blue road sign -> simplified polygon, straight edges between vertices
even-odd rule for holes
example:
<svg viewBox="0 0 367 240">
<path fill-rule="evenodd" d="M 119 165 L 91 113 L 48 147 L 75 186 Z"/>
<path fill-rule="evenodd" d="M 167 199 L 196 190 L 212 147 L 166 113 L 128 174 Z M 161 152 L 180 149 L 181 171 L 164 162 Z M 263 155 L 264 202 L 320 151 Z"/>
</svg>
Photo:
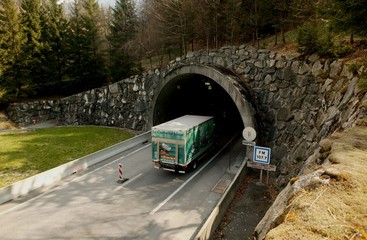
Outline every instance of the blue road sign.
<svg viewBox="0 0 367 240">
<path fill-rule="evenodd" d="M 269 148 L 257 146 L 255 146 L 254 149 L 254 154 L 253 161 L 259 163 L 266 164 L 270 164 L 270 159 L 271 149 Z"/>
</svg>

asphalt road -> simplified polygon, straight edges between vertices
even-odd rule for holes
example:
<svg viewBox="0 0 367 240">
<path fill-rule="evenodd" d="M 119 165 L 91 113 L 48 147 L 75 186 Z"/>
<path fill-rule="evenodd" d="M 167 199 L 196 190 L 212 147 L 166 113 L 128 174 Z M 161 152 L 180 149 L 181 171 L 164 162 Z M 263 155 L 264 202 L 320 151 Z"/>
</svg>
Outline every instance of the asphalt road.
<svg viewBox="0 0 367 240">
<path fill-rule="evenodd" d="M 180 174 L 154 169 L 151 160 L 151 148 L 149 143 L 132 152 L 126 153 L 107 160 L 101 164 L 83 173 L 79 173 L 49 188 L 5 204 L 0 206 L 0 239 L 20 239 L 140 239 L 191 239 L 197 232 L 214 207 L 222 196 L 221 188 L 214 188 L 218 182 L 231 182 L 244 156 L 244 149 L 239 138 L 222 152 L 207 157 L 193 173 Z M 123 177 L 130 179 L 122 184 L 117 183 L 118 176 L 117 163 L 123 163 Z"/>
</svg>

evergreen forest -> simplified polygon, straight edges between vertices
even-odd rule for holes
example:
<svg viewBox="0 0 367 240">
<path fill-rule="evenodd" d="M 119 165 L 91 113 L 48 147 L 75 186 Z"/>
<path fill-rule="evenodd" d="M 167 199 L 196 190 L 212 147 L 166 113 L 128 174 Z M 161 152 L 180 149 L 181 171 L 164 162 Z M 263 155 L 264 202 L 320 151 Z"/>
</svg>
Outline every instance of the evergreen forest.
<svg viewBox="0 0 367 240">
<path fill-rule="evenodd" d="M 172 59 L 191 51 L 202 49 L 208 50 L 220 48 L 221 46 L 251 43 L 260 48 L 260 40 L 274 35 L 274 45 L 286 43 L 285 32 L 297 29 L 297 49 L 300 53 L 309 54 L 316 52 L 320 55 L 335 58 L 340 57 L 351 52 L 356 42 L 366 45 L 367 27 L 367 0 L 142 0 L 137 3 L 132 0 L 116 0 L 114 6 L 104 7 L 96 0 L 74 0 L 62 2 L 58 0 L 0 0 L 0 105 L 4 106 L 9 102 L 32 98 L 64 96 L 118 81 L 144 70 L 142 63 L 148 61 L 153 67 L 153 57 Z"/>
</svg>

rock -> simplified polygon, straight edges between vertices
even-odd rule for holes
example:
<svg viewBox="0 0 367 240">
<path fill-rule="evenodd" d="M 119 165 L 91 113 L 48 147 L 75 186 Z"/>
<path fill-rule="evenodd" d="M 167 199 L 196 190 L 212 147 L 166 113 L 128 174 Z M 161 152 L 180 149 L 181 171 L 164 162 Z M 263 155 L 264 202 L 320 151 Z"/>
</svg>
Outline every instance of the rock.
<svg viewBox="0 0 367 240">
<path fill-rule="evenodd" d="M 340 61 L 335 61 L 331 63 L 330 68 L 330 78 L 334 78 L 334 79 L 338 76 L 342 69 L 342 62 Z"/>
<path fill-rule="evenodd" d="M 120 92 L 121 92 L 120 88 L 118 83 L 113 83 L 115 84 L 110 84 L 108 87 L 108 88 L 110 92 L 110 93 L 115 94 L 119 93 Z"/>
<path fill-rule="evenodd" d="M 345 179 L 346 177 L 345 173 L 344 173 L 337 169 L 332 167 L 324 167 L 325 175 L 327 175 L 331 177 L 332 178 L 339 180 Z"/>
<path fill-rule="evenodd" d="M 319 55 L 316 53 L 313 54 L 308 57 L 308 60 L 311 62 L 317 62 L 315 61 L 319 60 L 320 56 L 319 58 Z"/>
<path fill-rule="evenodd" d="M 319 170 L 320 171 L 313 172 L 307 175 L 297 177 L 292 185 L 288 184 L 278 195 L 276 199 L 265 215 L 256 227 L 254 233 L 255 239 L 259 240 L 263 240 L 268 232 L 277 225 L 288 206 L 289 200 L 294 194 L 300 190 L 305 188 L 307 186 L 313 186 L 314 183 L 318 183 L 322 184 L 328 181 L 319 178 L 325 171 Z"/>
</svg>

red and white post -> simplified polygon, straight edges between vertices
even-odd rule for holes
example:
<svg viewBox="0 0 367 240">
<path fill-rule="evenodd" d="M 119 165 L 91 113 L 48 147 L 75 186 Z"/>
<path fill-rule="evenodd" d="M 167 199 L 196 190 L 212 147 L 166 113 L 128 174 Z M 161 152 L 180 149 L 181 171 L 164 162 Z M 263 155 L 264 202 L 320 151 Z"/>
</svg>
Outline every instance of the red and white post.
<svg viewBox="0 0 367 240">
<path fill-rule="evenodd" d="M 119 179 L 120 180 L 124 179 L 123 178 L 123 164 L 121 163 L 118 164 Z"/>
<path fill-rule="evenodd" d="M 118 165 L 118 170 L 119 176 L 117 181 L 118 183 L 122 183 L 128 180 L 128 178 L 124 178 L 123 175 L 123 165 L 124 164 L 120 163 Z"/>
</svg>

